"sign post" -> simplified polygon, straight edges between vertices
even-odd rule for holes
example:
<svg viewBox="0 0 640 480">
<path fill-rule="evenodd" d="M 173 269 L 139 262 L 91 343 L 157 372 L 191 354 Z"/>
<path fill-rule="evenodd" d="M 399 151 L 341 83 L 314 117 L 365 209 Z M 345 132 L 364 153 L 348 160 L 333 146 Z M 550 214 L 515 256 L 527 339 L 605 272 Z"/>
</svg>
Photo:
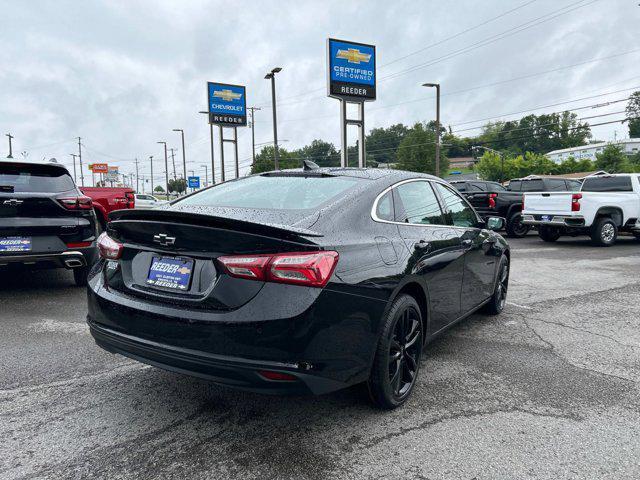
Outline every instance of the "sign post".
<svg viewBox="0 0 640 480">
<path fill-rule="evenodd" d="M 239 166 L 237 140 L 237 126 L 247 126 L 246 103 L 246 91 L 245 86 L 226 84 L 222 83 L 208 82 L 207 86 L 208 96 L 208 103 L 209 123 L 219 127 L 220 148 L 221 160 L 221 178 L 223 183 L 225 179 L 224 154 L 224 142 L 234 143 L 236 179 L 239 177 Z M 223 128 L 233 128 L 233 139 L 227 139 L 224 138 Z"/>
<path fill-rule="evenodd" d="M 328 73 L 327 93 L 329 97 L 340 99 L 341 123 L 341 166 L 346 167 L 348 162 L 347 153 L 347 125 L 355 125 L 359 127 L 358 144 L 358 167 L 363 169 L 366 163 L 364 102 L 376 100 L 376 69 L 375 46 L 329 38 L 327 42 L 327 53 Z M 349 119 L 347 113 L 348 104 L 356 104 L 358 107 L 359 119 Z"/>
<path fill-rule="evenodd" d="M 189 176 L 188 179 L 188 187 L 194 189 L 199 189 L 200 187 L 200 177 L 198 176 Z"/>
</svg>

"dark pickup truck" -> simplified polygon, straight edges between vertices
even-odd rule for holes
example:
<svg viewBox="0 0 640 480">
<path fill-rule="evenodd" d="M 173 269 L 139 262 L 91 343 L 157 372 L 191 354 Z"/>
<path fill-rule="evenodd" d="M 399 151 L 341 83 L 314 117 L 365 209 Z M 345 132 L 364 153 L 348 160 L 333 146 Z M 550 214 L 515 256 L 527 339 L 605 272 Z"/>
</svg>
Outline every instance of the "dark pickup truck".
<svg viewBox="0 0 640 480">
<path fill-rule="evenodd" d="M 522 197 L 524 192 L 578 191 L 582 183 L 578 180 L 558 178 L 533 177 L 533 178 L 512 179 L 506 188 L 497 182 L 481 181 L 454 181 L 450 182 L 458 191 L 466 197 L 469 202 L 484 220 L 493 215 L 506 218 L 506 232 L 509 237 L 520 238 L 526 235 L 531 227 L 522 223 Z"/>
</svg>

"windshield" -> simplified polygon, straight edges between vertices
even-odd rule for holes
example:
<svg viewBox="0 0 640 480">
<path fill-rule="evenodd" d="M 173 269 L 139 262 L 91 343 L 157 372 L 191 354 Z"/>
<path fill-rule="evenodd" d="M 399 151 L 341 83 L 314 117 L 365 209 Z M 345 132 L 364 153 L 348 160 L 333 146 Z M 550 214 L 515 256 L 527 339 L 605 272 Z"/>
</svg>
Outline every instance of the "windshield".
<svg viewBox="0 0 640 480">
<path fill-rule="evenodd" d="M 357 184 L 361 179 L 346 177 L 294 176 L 254 176 L 218 185 L 178 201 L 178 205 L 193 205 L 263 209 L 298 210 L 313 209 L 333 199 Z"/>
<path fill-rule="evenodd" d="M 75 189 L 75 185 L 72 178 L 64 168 L 44 165 L 4 164 L 0 163 L 0 192 L 19 193 L 27 193 L 31 192 L 40 193 L 57 193 Z"/>
</svg>

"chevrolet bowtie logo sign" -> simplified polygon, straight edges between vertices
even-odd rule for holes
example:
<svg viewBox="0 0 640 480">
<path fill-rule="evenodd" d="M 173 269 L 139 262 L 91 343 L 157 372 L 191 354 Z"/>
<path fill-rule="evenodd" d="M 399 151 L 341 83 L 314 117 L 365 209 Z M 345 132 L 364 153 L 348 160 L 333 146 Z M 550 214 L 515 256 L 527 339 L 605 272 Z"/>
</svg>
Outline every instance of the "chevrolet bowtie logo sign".
<svg viewBox="0 0 640 480">
<path fill-rule="evenodd" d="M 192 271 L 188 268 L 186 267 L 182 267 L 178 269 L 177 272 L 182 274 L 185 275 L 190 273 Z"/>
<path fill-rule="evenodd" d="M 354 48 L 350 48 L 346 50 L 339 49 L 335 57 L 346 60 L 350 63 L 360 64 L 362 62 L 369 62 L 372 54 L 367 54 L 361 53 L 359 49 Z"/>
<path fill-rule="evenodd" d="M 225 101 L 232 101 L 241 98 L 242 94 L 234 92 L 228 89 L 224 89 L 222 90 L 218 90 L 213 93 L 213 96 L 221 99 Z"/>
<path fill-rule="evenodd" d="M 172 237 L 168 236 L 165 234 L 158 234 L 153 237 L 154 242 L 158 243 L 163 246 L 169 246 L 174 244 L 176 240 L 176 237 Z"/>
</svg>

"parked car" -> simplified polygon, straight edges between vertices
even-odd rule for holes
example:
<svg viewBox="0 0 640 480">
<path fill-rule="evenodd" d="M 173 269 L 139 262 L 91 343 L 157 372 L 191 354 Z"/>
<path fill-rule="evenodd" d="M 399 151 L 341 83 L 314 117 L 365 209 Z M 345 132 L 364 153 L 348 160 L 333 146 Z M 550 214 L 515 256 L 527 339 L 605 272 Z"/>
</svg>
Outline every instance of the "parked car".
<svg viewBox="0 0 640 480">
<path fill-rule="evenodd" d="M 169 202 L 165 200 L 160 200 L 152 195 L 148 194 L 135 194 L 135 208 L 152 208 L 163 205 Z"/>
<path fill-rule="evenodd" d="M 524 195 L 525 208 L 523 212 L 523 220 L 525 224 L 538 226 L 539 235 L 544 241 L 554 242 L 564 235 L 590 235 L 594 244 L 600 246 L 610 246 L 616 242 L 619 231 L 628 231 L 640 239 L 640 176 L 632 174 L 616 174 L 586 177 L 580 189 L 573 192 L 528 193 Z"/>
<path fill-rule="evenodd" d="M 503 219 L 491 218 L 486 225 L 453 187 L 433 176 L 393 170 L 321 168 L 307 165 L 306 169 L 271 172 L 233 180 L 187 196 L 162 209 L 116 211 L 99 241 L 102 262 L 92 273 L 88 295 L 88 325 L 99 347 L 169 370 L 200 376 L 222 384 L 268 393 L 325 393 L 366 381 L 373 401 L 382 408 L 395 408 L 406 401 L 418 377 L 422 347 L 442 331 L 479 309 L 494 315 L 503 310 L 508 288 L 510 250 L 504 238 L 486 227 L 502 228 Z"/>
<path fill-rule="evenodd" d="M 31 268 L 64 268 L 73 270 L 75 284 L 86 285 L 87 273 L 97 258 L 96 241 L 96 219 L 91 199 L 80 192 L 66 168 L 60 164 L 11 161 L 0 161 L 0 271 L 17 266 Z"/>
<path fill-rule="evenodd" d="M 124 209 L 133 209 L 135 206 L 135 197 L 133 189 L 126 187 L 80 187 L 81 192 L 92 199 L 93 205 L 99 224 L 100 230 L 104 232 L 108 218 L 108 214 L 115 210 Z"/>
<path fill-rule="evenodd" d="M 522 222 L 522 192 L 568 191 L 579 188 L 581 184 L 578 180 L 558 178 L 531 177 L 533 178 L 512 179 L 506 188 L 496 182 L 476 181 L 457 181 L 452 183 L 467 199 L 481 216 L 485 219 L 491 216 L 499 216 L 506 219 L 506 232 L 509 237 L 518 238 L 524 237 L 532 227 Z"/>
</svg>

